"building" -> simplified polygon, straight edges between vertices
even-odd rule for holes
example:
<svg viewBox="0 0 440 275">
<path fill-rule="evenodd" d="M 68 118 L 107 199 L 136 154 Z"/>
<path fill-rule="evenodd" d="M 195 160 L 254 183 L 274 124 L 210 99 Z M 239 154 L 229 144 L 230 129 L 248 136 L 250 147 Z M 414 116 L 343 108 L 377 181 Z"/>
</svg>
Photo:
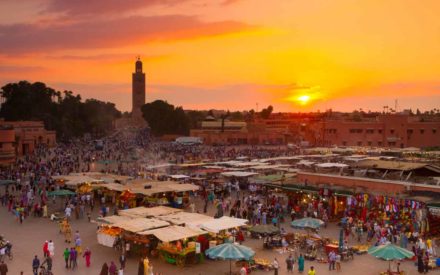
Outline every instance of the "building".
<svg viewBox="0 0 440 275">
<path fill-rule="evenodd" d="M 56 132 L 45 130 L 43 121 L 0 121 L 0 163 L 11 163 L 18 157 L 33 153 L 35 149 L 40 143 L 51 147 L 56 145 Z"/>
<path fill-rule="evenodd" d="M 190 136 L 201 138 L 205 144 L 212 145 L 280 145 L 286 143 L 286 135 L 285 131 L 269 131 L 264 125 L 260 124 L 247 123 L 242 121 L 230 121 L 226 120 L 222 122 L 221 120 L 217 120 L 213 121 L 202 121 L 200 129 L 190 129 Z"/>
<path fill-rule="evenodd" d="M 125 117 L 118 119 L 114 120 L 114 126 L 116 129 L 120 129 L 129 127 L 134 128 L 142 128 L 148 125 L 147 124 L 143 117 L 141 109 L 145 103 L 146 99 L 146 95 L 145 91 L 146 89 L 145 74 L 143 71 L 143 66 L 142 62 L 139 57 L 135 63 L 135 72 L 132 73 L 132 111 L 130 117 Z"/>
<path fill-rule="evenodd" d="M 132 75 L 132 117 L 135 119 L 141 118 L 142 120 L 142 113 L 141 108 L 145 103 L 145 73 L 143 73 L 142 63 L 139 57 L 138 58 L 135 64 L 135 71 Z"/>
<path fill-rule="evenodd" d="M 321 143 L 315 145 L 320 145 L 331 146 L 335 145 L 340 146 L 359 146 L 382 147 L 398 148 L 413 147 L 423 148 L 440 146 L 440 120 L 424 121 L 416 116 L 411 116 L 403 114 L 387 114 L 378 116 L 372 120 L 351 121 L 341 120 L 322 120 L 315 129 L 319 138 L 314 142 Z"/>
</svg>

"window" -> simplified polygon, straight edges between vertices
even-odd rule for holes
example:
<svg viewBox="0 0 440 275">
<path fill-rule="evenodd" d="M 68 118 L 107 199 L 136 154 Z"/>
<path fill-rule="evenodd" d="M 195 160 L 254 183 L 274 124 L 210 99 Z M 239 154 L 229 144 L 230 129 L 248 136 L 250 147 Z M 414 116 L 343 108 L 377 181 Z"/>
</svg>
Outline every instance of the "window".
<svg viewBox="0 0 440 275">
<path fill-rule="evenodd" d="M 394 134 L 395 130 L 393 129 L 391 129 L 390 132 L 392 134 Z"/>
<path fill-rule="evenodd" d="M 374 129 L 366 129 L 366 133 L 369 134 L 374 134 Z"/>
<path fill-rule="evenodd" d="M 372 142 L 370 141 L 368 141 L 368 146 L 372 146 Z"/>
<path fill-rule="evenodd" d="M 382 142 L 380 140 L 378 143 L 378 146 L 382 146 Z"/>
<path fill-rule="evenodd" d="M 357 146 L 362 146 L 362 141 L 358 141 L 357 144 Z"/>
<path fill-rule="evenodd" d="M 424 129 L 420 129 L 420 134 L 424 134 L 425 130 Z"/>
<path fill-rule="evenodd" d="M 350 129 L 350 131 L 349 129 L 350 133 L 362 133 L 363 131 L 363 129 Z"/>
<path fill-rule="evenodd" d="M 413 134 L 413 129 L 407 129 L 407 134 Z"/>
<path fill-rule="evenodd" d="M 380 128 L 378 131 L 379 134 L 382 134 L 382 130 Z"/>
</svg>

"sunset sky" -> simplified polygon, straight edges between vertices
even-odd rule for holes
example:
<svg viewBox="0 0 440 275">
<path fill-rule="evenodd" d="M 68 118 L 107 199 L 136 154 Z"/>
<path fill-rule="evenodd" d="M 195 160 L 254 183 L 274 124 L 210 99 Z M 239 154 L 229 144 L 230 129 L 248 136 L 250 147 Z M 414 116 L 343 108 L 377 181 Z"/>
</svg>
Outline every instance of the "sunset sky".
<svg viewBox="0 0 440 275">
<path fill-rule="evenodd" d="M 19 80 L 41 81 L 58 90 L 71 90 L 85 97 L 115 102 L 120 111 L 131 109 L 131 77 L 136 56 L 141 55 L 147 77 L 147 101 L 163 99 L 187 109 L 214 109 L 248 110 L 273 105 L 276 111 L 311 111 L 329 109 L 347 111 L 361 108 L 365 110 L 381 110 L 384 105 L 393 106 L 396 98 L 400 109 L 409 108 L 427 110 L 440 107 L 440 0 L 178 0 L 0 0 L 0 85 Z"/>
</svg>

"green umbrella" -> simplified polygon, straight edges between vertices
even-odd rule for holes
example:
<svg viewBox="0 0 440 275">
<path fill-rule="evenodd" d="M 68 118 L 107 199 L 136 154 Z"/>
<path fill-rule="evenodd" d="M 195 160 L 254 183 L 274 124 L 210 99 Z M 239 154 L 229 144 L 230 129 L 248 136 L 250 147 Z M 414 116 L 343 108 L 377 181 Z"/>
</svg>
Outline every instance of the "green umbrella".
<svg viewBox="0 0 440 275">
<path fill-rule="evenodd" d="M 322 220 L 313 218 L 304 218 L 296 220 L 295 220 L 291 222 L 292 227 L 296 228 L 305 229 L 317 229 L 323 225 L 324 225 L 324 222 Z"/>
<path fill-rule="evenodd" d="M 48 192 L 48 196 L 50 197 L 51 196 L 64 196 L 75 195 L 76 193 L 69 190 L 63 189 L 59 189 L 61 190 L 57 190 L 50 192 Z"/>
<path fill-rule="evenodd" d="M 209 249 L 205 251 L 206 255 L 213 259 L 221 259 L 230 261 L 230 274 L 232 274 L 232 270 L 231 263 L 232 260 L 249 260 L 256 254 L 251 248 L 241 245 L 230 243 L 225 243 Z"/>
<path fill-rule="evenodd" d="M 396 260 L 401 260 L 406 258 L 410 258 L 414 257 L 414 253 L 406 249 L 397 246 L 393 244 L 389 243 L 389 244 L 382 245 L 369 248 L 368 253 L 373 256 L 377 258 L 383 259 L 387 261 Z M 390 265 L 389 268 L 390 270 Z"/>
<path fill-rule="evenodd" d="M 251 232 L 259 234 L 269 234 L 267 235 L 276 234 L 280 232 L 280 231 L 278 228 L 270 224 L 271 225 L 259 225 L 253 226 L 250 230 Z"/>
</svg>

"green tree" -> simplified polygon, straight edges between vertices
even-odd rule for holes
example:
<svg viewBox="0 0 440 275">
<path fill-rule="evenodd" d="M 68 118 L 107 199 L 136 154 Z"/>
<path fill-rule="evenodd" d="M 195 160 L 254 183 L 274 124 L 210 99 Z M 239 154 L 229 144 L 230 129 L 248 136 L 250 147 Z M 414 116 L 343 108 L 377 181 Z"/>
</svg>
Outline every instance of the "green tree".
<svg viewBox="0 0 440 275">
<path fill-rule="evenodd" d="M 187 116 L 181 107 L 176 108 L 172 105 L 165 101 L 161 100 L 156 100 L 156 101 L 143 105 L 141 109 L 143 114 L 144 119 L 147 121 L 150 127 L 153 134 L 158 136 L 166 134 L 178 134 L 187 135 L 189 132 L 190 122 Z"/>
<path fill-rule="evenodd" d="M 261 117 L 265 119 L 268 119 L 273 111 L 273 106 L 270 105 L 266 108 L 262 109 L 261 113 Z"/>
</svg>

